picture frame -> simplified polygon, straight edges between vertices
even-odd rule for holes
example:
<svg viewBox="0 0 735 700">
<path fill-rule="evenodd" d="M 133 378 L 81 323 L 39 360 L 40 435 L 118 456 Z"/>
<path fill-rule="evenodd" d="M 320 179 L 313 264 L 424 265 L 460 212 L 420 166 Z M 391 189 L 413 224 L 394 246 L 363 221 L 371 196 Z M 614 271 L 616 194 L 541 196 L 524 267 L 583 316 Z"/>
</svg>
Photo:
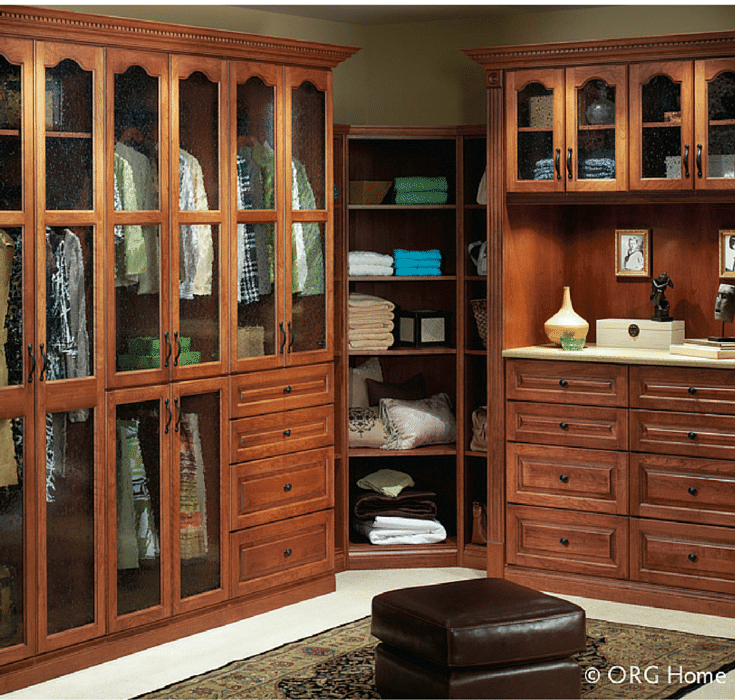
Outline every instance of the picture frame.
<svg viewBox="0 0 735 700">
<path fill-rule="evenodd" d="M 719 276 L 722 278 L 735 278 L 735 230 L 719 230 Z"/>
<path fill-rule="evenodd" d="M 650 277 L 650 229 L 623 229 L 615 231 L 615 275 L 621 277 Z"/>
</svg>

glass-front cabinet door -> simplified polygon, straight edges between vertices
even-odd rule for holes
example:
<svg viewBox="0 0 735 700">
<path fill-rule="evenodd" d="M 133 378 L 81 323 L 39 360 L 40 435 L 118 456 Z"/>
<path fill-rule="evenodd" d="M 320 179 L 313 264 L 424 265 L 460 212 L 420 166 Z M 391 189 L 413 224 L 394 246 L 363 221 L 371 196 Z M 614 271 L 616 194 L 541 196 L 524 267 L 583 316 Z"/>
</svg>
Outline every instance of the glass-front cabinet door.
<svg viewBox="0 0 735 700">
<path fill-rule="evenodd" d="M 629 67 L 630 105 L 631 124 L 630 133 L 630 189 L 667 190 L 693 189 L 695 180 L 696 146 L 694 141 L 693 86 L 693 67 L 691 62 L 681 61 L 662 63 L 648 63 L 634 64 Z"/>
<path fill-rule="evenodd" d="M 288 68 L 286 72 L 287 130 L 289 134 L 287 160 L 292 171 L 286 181 L 287 201 L 290 205 L 286 219 L 287 240 L 285 269 L 288 292 L 286 296 L 286 335 L 285 352 L 286 364 L 299 364 L 331 359 L 332 325 L 329 321 L 332 311 L 333 255 L 328 223 L 334 200 L 333 185 L 327 163 L 331 158 L 332 141 L 331 126 L 331 101 L 327 99 L 331 83 L 331 72 Z"/>
<path fill-rule="evenodd" d="M 695 187 L 708 189 L 733 189 L 735 185 L 735 60 L 728 58 L 695 62 L 695 110 L 696 116 Z"/>
<path fill-rule="evenodd" d="M 283 230 L 282 151 L 283 127 L 281 115 L 283 68 L 274 65 L 232 62 L 230 92 L 231 151 L 234 155 L 230 165 L 235 174 L 235 191 L 230 193 L 235 214 L 236 230 L 231 238 L 236 249 L 230 253 L 230 297 L 233 301 L 231 305 L 231 353 L 233 370 L 239 371 L 279 366 L 282 362 L 286 333 L 283 293 Z"/>
<path fill-rule="evenodd" d="M 507 73 L 506 97 L 507 169 L 507 189 L 511 192 L 564 192 L 567 178 L 564 118 L 564 71 L 559 69 L 511 71 Z"/>
<path fill-rule="evenodd" d="M 228 260 L 227 207 L 223 207 L 224 175 L 224 135 L 220 128 L 226 108 L 225 95 L 227 88 L 227 62 L 175 56 L 172 60 L 172 130 L 171 176 L 173 184 L 171 258 L 172 277 L 171 336 L 173 347 L 172 365 L 174 379 L 221 374 L 224 370 L 225 321 L 223 317 L 226 274 L 222 274 L 223 262 Z"/>
<path fill-rule="evenodd" d="M 131 53 L 110 49 L 107 53 L 107 157 L 114 175 L 107 193 L 108 225 L 106 233 L 108 316 L 108 378 L 113 386 L 161 382 L 170 377 L 173 351 L 172 336 L 168 321 L 170 302 L 170 270 L 168 251 L 169 174 L 168 129 L 168 57 L 155 54 Z"/>
<path fill-rule="evenodd" d="M 627 109 L 626 66 L 592 66 L 566 69 L 567 116 L 565 166 L 566 189 L 573 191 L 599 191 L 622 190 L 627 187 L 627 155 L 626 151 Z"/>
</svg>

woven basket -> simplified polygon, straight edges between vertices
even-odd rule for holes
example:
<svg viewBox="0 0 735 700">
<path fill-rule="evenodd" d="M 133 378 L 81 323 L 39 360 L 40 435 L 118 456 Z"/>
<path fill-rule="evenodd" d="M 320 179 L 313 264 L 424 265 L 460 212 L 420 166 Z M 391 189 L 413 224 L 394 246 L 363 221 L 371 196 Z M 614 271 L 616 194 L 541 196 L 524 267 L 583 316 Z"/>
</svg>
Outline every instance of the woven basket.
<svg viewBox="0 0 735 700">
<path fill-rule="evenodd" d="M 471 305 L 477 326 L 478 331 L 484 347 L 487 348 L 487 308 L 486 299 L 476 299 L 471 301 Z"/>
</svg>

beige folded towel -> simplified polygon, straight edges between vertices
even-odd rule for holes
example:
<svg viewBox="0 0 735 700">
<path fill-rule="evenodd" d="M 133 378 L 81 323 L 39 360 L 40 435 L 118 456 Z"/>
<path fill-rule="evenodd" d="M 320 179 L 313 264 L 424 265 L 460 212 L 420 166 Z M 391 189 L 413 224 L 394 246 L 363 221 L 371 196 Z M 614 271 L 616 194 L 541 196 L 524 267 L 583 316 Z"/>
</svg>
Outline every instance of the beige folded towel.
<svg viewBox="0 0 735 700">
<path fill-rule="evenodd" d="M 395 304 L 385 299 L 376 296 L 357 293 L 352 293 L 349 297 L 348 303 L 351 308 L 357 307 L 375 310 L 380 309 L 386 309 L 391 311 L 395 308 Z"/>
</svg>

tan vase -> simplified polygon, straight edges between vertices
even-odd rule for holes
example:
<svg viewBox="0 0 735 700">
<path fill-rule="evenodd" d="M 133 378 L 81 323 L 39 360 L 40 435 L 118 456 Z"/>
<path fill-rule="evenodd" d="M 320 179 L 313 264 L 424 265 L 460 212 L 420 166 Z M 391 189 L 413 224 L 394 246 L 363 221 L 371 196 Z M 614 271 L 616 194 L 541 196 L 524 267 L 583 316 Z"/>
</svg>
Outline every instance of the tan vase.
<svg viewBox="0 0 735 700">
<path fill-rule="evenodd" d="M 546 321 L 544 325 L 545 331 L 550 341 L 561 346 L 561 338 L 565 337 L 578 338 L 585 338 L 589 329 L 589 323 L 586 321 L 574 311 L 571 300 L 570 287 L 564 286 L 562 305 L 558 312 Z"/>
</svg>

